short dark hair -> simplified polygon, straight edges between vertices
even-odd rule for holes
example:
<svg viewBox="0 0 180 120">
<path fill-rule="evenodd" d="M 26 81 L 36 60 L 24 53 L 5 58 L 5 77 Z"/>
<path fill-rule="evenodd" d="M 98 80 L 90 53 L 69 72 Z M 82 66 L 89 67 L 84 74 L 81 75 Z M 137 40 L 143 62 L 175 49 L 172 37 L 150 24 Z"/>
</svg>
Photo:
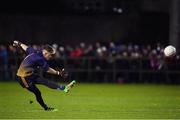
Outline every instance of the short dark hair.
<svg viewBox="0 0 180 120">
<path fill-rule="evenodd" d="M 45 50 L 52 54 L 55 54 L 55 50 L 52 46 L 48 45 L 44 45 L 43 48 Z"/>
</svg>

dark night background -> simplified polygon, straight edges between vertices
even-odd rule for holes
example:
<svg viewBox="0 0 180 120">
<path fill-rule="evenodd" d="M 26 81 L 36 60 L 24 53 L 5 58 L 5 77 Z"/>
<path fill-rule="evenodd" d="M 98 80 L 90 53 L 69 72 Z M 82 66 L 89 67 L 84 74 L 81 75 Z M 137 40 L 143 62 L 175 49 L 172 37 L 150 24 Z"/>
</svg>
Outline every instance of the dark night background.
<svg viewBox="0 0 180 120">
<path fill-rule="evenodd" d="M 75 44 L 79 42 L 87 42 L 93 43 L 97 41 L 105 42 L 112 41 L 125 43 L 130 42 L 139 43 L 137 44 L 146 43 L 151 44 L 159 42 L 165 44 L 167 44 L 169 40 L 170 12 L 171 1 L 169 0 L 60 0 L 56 1 L 7 1 L 0 4 L 0 38 L 1 43 L 5 43 L 10 42 L 15 39 L 21 40 L 30 43 L 35 43 L 37 44 L 44 43 Z"/>
<path fill-rule="evenodd" d="M 160 81 L 170 83 L 179 83 L 179 63 L 180 58 L 179 53 L 180 25 L 180 0 L 69 0 L 47 1 L 9 1 L 1 2 L 0 7 L 0 50 L 2 70 L 0 70 L 0 74 L 5 77 L 2 79 L 15 79 L 15 72 L 24 56 L 21 51 L 10 46 L 14 40 L 18 40 L 28 45 L 32 45 L 35 49 L 45 44 L 55 45 L 57 51 L 56 52 L 55 59 L 49 62 L 52 67 L 67 67 L 71 73 L 70 77 L 82 81 L 91 82 L 93 79 L 95 82 L 102 81 L 116 82 L 120 79 L 124 82 L 145 82 L 149 80 L 149 82 L 158 82 Z M 164 64 L 163 51 L 164 47 L 170 44 L 176 47 L 178 52 L 172 66 Z M 156 76 L 162 76 L 162 78 L 156 78 Z M 172 73 L 170 76 L 167 72 Z"/>
</svg>

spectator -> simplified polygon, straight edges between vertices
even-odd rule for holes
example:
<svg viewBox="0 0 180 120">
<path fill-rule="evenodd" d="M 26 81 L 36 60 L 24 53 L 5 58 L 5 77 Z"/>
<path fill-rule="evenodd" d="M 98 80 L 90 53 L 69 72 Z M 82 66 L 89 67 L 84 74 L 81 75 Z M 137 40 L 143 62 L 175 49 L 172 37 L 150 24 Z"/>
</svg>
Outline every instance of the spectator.
<svg viewBox="0 0 180 120">
<path fill-rule="evenodd" d="M 10 67 L 9 73 L 10 73 L 12 78 L 14 79 L 12 80 L 15 80 L 16 72 L 15 72 L 17 68 L 18 64 L 18 58 L 17 57 L 19 56 L 16 50 L 16 48 L 11 45 L 10 44 L 8 53 L 8 57 L 9 61 L 8 59 L 9 63 L 9 69 Z"/>
<path fill-rule="evenodd" d="M 95 56 L 95 51 L 92 44 L 90 44 L 87 48 L 86 50 L 85 48 L 84 55 L 87 56 L 91 57 Z"/>
<path fill-rule="evenodd" d="M 158 54 L 156 50 L 153 50 L 150 56 L 150 64 L 152 69 L 157 70 L 161 69 L 162 65 L 162 57 L 159 55 Z"/>
<path fill-rule="evenodd" d="M 113 42 L 110 42 L 109 45 L 109 55 L 112 56 L 116 56 L 118 51 L 117 52 L 117 48 Z"/>
<path fill-rule="evenodd" d="M 73 51 L 71 51 L 70 56 L 73 57 L 79 57 L 83 56 L 84 51 L 78 46 L 77 45 Z"/>
<path fill-rule="evenodd" d="M 8 65 L 8 52 L 6 47 L 2 45 L 0 45 L 0 64 L 2 67 L 1 66 L 3 73 L 2 71 L 4 78 L 2 78 L 6 80 L 9 79 Z"/>
</svg>

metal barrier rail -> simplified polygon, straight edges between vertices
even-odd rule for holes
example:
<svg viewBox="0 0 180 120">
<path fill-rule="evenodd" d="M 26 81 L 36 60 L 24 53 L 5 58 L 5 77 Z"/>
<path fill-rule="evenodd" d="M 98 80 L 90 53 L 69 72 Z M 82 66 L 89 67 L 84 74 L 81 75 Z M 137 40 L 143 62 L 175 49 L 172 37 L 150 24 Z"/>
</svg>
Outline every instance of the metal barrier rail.
<svg viewBox="0 0 180 120">
<path fill-rule="evenodd" d="M 70 73 L 70 79 L 76 79 L 81 82 L 157 82 L 161 81 L 161 83 L 166 83 L 166 82 L 170 83 L 174 82 L 176 83 L 180 83 L 179 81 L 180 75 L 180 69 L 179 67 L 180 61 L 177 60 L 173 63 L 175 67 L 173 67 L 169 68 L 166 64 L 163 69 L 159 70 L 152 69 L 150 66 L 150 59 L 146 58 L 133 59 L 109 57 L 107 58 L 89 57 L 85 57 L 73 58 L 70 57 L 66 58 L 57 58 L 50 61 L 49 62 L 50 66 L 56 68 L 57 66 L 63 68 L 63 67 L 67 68 Z M 4 77 L 7 71 L 10 75 L 9 76 L 10 79 L 14 79 L 14 75 L 20 63 L 17 63 L 21 60 L 16 60 L 17 62 L 16 64 L 9 64 L 8 70 L 4 67 L 0 67 L 1 79 L 7 79 Z M 10 67 L 13 65 L 15 67 Z M 22 58 L 17 58 L 20 59 Z"/>
</svg>

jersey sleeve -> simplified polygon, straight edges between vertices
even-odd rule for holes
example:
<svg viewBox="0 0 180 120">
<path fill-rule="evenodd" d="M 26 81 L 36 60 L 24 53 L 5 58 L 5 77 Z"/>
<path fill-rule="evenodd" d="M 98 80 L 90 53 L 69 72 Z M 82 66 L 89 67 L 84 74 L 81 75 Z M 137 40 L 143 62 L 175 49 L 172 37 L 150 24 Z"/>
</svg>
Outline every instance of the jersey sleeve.
<svg viewBox="0 0 180 120">
<path fill-rule="evenodd" d="M 49 67 L 48 63 L 44 60 L 39 60 L 39 64 L 41 68 L 42 66 L 43 71 L 46 72 L 48 71 Z"/>
<path fill-rule="evenodd" d="M 26 49 L 26 53 L 30 54 L 36 52 L 36 50 L 31 47 L 29 47 Z"/>
</svg>

